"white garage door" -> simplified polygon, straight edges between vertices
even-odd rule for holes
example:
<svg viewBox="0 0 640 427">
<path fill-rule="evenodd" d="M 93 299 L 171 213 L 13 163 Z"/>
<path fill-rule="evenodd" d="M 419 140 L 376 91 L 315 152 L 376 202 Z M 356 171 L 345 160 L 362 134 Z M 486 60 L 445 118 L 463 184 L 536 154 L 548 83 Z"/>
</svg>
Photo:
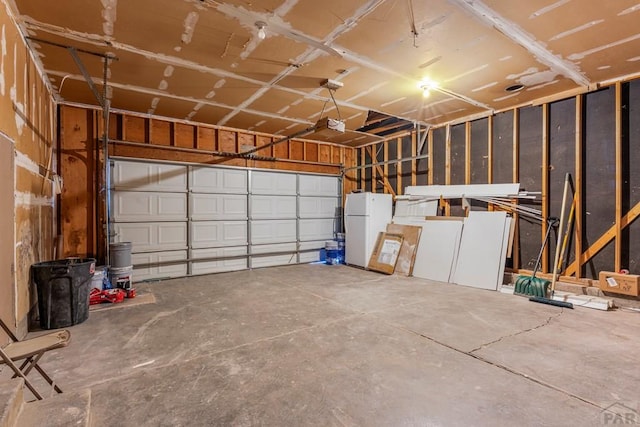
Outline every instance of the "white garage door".
<svg viewBox="0 0 640 427">
<path fill-rule="evenodd" d="M 114 241 L 132 241 L 132 261 L 134 265 L 134 280 L 175 277 L 315 261 L 319 260 L 320 250 L 340 227 L 340 179 L 333 176 L 220 167 L 147 162 L 124 159 L 113 161 L 111 218 Z"/>
</svg>

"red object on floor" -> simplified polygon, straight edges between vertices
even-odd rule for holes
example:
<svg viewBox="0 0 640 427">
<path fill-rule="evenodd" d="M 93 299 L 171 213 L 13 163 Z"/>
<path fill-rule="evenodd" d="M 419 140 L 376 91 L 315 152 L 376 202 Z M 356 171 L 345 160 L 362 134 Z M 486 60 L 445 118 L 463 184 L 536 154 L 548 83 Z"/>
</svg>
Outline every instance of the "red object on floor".
<svg viewBox="0 0 640 427">
<path fill-rule="evenodd" d="M 126 298 L 135 298 L 136 296 L 136 292 L 135 288 L 131 288 L 127 290 L 126 291 Z"/>
<path fill-rule="evenodd" d="M 109 289 L 101 291 L 95 288 L 93 288 L 90 293 L 90 305 L 100 304 L 105 302 L 112 303 L 119 303 L 124 301 L 125 296 L 126 292 L 121 289 Z"/>
</svg>

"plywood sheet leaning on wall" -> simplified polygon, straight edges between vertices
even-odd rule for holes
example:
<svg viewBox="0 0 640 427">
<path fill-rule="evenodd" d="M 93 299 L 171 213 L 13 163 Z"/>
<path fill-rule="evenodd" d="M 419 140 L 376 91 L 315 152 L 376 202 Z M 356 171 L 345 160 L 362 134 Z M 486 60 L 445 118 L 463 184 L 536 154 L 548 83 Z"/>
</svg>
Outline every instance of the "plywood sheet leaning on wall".
<svg viewBox="0 0 640 427">
<path fill-rule="evenodd" d="M 387 224 L 387 233 L 399 234 L 403 236 L 403 240 L 398 257 L 395 270 L 396 274 L 407 276 L 412 276 L 413 272 L 416 254 L 420 240 L 422 228 L 418 226 L 395 224 Z"/>
<path fill-rule="evenodd" d="M 393 275 L 403 240 L 403 235 L 381 232 L 379 234 L 367 268 L 371 270 L 380 272 Z"/>
</svg>

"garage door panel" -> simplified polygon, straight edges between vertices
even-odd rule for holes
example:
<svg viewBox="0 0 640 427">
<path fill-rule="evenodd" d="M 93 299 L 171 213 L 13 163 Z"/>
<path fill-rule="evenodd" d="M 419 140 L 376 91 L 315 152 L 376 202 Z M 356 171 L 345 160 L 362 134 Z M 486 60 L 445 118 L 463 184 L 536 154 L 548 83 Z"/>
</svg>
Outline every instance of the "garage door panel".
<svg viewBox="0 0 640 427">
<path fill-rule="evenodd" d="M 191 176 L 190 187 L 193 192 L 212 193 L 239 194 L 247 194 L 247 170 L 238 170 L 207 167 L 193 167 L 191 170 Z"/>
<path fill-rule="evenodd" d="M 205 261 L 194 261 L 192 264 L 192 274 L 202 274 L 232 271 L 243 270 L 248 268 L 247 251 L 247 246 L 239 247 L 200 249 L 191 250 L 192 258 L 206 258 L 227 257 L 244 256 L 239 258 L 233 258 Z"/>
<path fill-rule="evenodd" d="M 269 256 L 256 256 L 252 257 L 251 262 L 252 268 L 256 268 L 285 265 L 292 264 L 297 264 L 297 257 L 295 253 L 290 253 L 292 254 Z"/>
<path fill-rule="evenodd" d="M 260 171 L 251 171 L 251 190 L 252 194 L 292 195 L 297 195 L 297 179 L 295 174 L 287 173 L 264 172 Z"/>
<path fill-rule="evenodd" d="M 296 218 L 296 196 L 261 196 L 251 195 L 251 215 L 252 219 L 281 219 Z"/>
<path fill-rule="evenodd" d="M 132 242 L 132 253 L 139 252 L 162 251 L 178 249 L 185 249 L 187 246 L 187 226 L 186 222 L 156 222 L 154 223 L 115 223 L 113 228 L 119 242 Z"/>
<path fill-rule="evenodd" d="M 117 160 L 114 165 L 113 178 L 112 186 L 117 190 L 121 189 L 141 191 L 169 191 L 182 192 L 187 190 L 187 183 L 186 166 L 155 163 L 148 163 L 129 161 L 123 161 Z"/>
<path fill-rule="evenodd" d="M 204 248 L 230 246 L 239 246 L 247 244 L 247 223 L 244 221 L 199 221 L 191 223 L 191 230 L 192 248 Z"/>
<path fill-rule="evenodd" d="M 186 219 L 187 212 L 186 205 L 186 193 L 163 193 L 141 192 L 125 191 L 127 192 L 115 192 L 113 196 L 113 217 L 115 221 L 129 222 L 130 221 L 147 221 L 151 218 L 158 221 L 173 221 Z"/>
<path fill-rule="evenodd" d="M 335 219 L 308 219 L 304 220 L 300 220 L 300 241 L 308 241 L 326 239 L 333 239 L 334 233 Z"/>
<path fill-rule="evenodd" d="M 170 264 L 140 268 L 135 266 L 138 265 L 156 263 L 161 263 L 170 261 L 185 260 L 187 259 L 187 250 L 174 251 L 147 253 L 142 253 L 132 254 L 132 261 L 134 265 L 132 280 L 134 282 L 151 279 L 175 277 L 187 276 L 187 266 L 186 261 L 184 263 Z"/>
<path fill-rule="evenodd" d="M 297 240 L 296 231 L 296 220 L 260 220 L 251 222 L 251 243 L 254 244 L 283 243 L 288 242 L 294 242 Z"/>
<path fill-rule="evenodd" d="M 339 212 L 337 212 L 338 206 L 338 199 L 335 197 L 300 197 L 299 201 L 300 207 L 300 218 L 326 218 L 330 217 L 332 218 L 338 216 Z"/>
<path fill-rule="evenodd" d="M 289 243 L 270 244 L 264 245 L 255 245 L 251 246 L 251 254 L 265 254 L 281 252 L 295 252 L 297 247 L 297 242 L 291 242 Z"/>
<path fill-rule="evenodd" d="M 303 175 L 301 174 L 299 178 L 299 194 L 303 196 L 336 196 L 339 192 L 339 181 L 338 177 L 313 175 Z"/>
<path fill-rule="evenodd" d="M 247 220 L 247 195 L 219 194 L 198 194 L 192 193 L 190 199 L 190 214 L 192 220 Z"/>
</svg>

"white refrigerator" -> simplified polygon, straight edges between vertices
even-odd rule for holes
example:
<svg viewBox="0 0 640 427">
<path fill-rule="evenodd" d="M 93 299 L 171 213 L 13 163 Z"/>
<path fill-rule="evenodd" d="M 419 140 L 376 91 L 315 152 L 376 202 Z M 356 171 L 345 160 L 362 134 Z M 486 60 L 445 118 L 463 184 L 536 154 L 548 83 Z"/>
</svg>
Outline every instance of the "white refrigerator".
<svg viewBox="0 0 640 427">
<path fill-rule="evenodd" d="M 364 192 L 347 194 L 345 205 L 345 260 L 347 264 L 363 267 L 367 266 L 379 232 L 386 230 L 386 225 L 392 221 L 392 195 L 386 194 Z"/>
</svg>

